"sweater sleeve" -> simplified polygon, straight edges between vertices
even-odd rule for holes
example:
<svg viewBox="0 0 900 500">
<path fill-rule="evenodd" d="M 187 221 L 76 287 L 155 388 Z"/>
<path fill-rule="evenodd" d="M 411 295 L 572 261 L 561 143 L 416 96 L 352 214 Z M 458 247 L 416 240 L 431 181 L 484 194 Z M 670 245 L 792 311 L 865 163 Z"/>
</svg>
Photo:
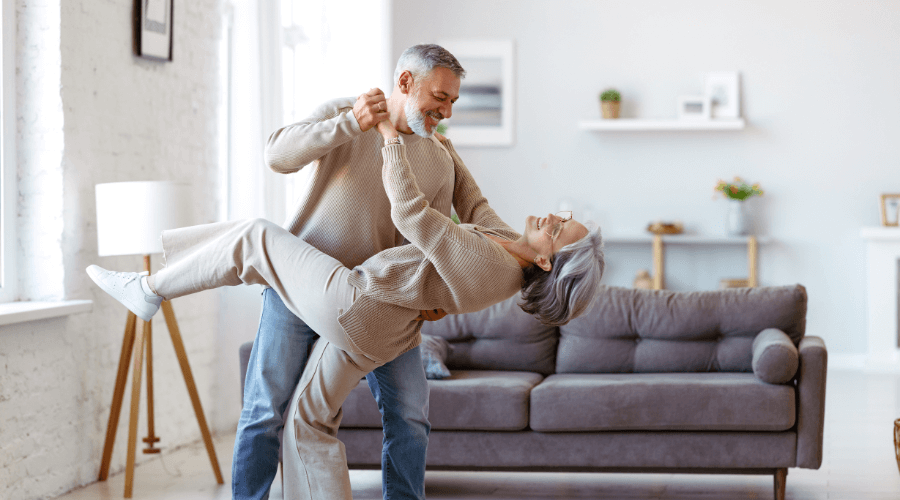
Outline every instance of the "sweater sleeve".
<svg viewBox="0 0 900 500">
<path fill-rule="evenodd" d="M 452 307 L 453 311 L 469 309 L 473 302 L 488 300 L 484 285 L 484 279 L 506 279 L 509 283 L 497 284 L 497 288 L 502 288 L 502 300 L 511 295 L 521 284 L 521 270 L 515 260 L 497 244 L 456 224 L 449 218 L 429 206 L 418 186 L 406 155 L 406 145 L 386 145 L 382 150 L 384 161 L 382 174 L 385 191 L 391 203 L 391 218 L 400 233 L 423 254 L 439 275 L 441 283 L 433 283 L 426 286 L 446 287 L 456 303 Z M 490 299 L 483 307 L 500 300 Z M 507 276 L 515 276 L 510 281 Z"/>
<path fill-rule="evenodd" d="M 270 135 L 265 148 L 265 159 L 267 166 L 277 173 L 293 173 L 362 133 L 358 123 L 352 112 L 352 99 L 342 98 L 326 102 L 305 119 L 279 129 Z"/>
<path fill-rule="evenodd" d="M 447 150 L 453 160 L 455 177 L 453 199 L 454 206 L 461 223 L 473 224 L 490 229 L 510 240 L 518 240 L 521 235 L 503 221 L 490 206 L 471 174 L 453 147 L 451 140 L 447 139 L 441 143 Z"/>
</svg>

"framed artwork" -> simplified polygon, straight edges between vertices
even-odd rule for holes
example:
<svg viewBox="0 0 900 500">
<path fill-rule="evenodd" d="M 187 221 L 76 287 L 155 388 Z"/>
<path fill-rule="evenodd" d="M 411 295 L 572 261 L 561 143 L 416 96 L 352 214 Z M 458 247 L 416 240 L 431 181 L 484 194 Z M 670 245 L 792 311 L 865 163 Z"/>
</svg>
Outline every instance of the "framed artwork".
<svg viewBox="0 0 900 500">
<path fill-rule="evenodd" d="M 447 40 L 439 43 L 456 57 L 467 72 L 461 83 L 459 100 L 454 104 L 452 117 L 446 120 L 447 129 L 444 135 L 451 139 L 456 146 L 508 146 L 514 144 L 514 44 L 512 40 Z"/>
<path fill-rule="evenodd" d="M 143 57 L 157 60 L 172 61 L 172 38 L 173 0 L 136 0 L 135 8 L 137 43 L 137 55 Z"/>
<path fill-rule="evenodd" d="M 880 198 L 880 208 L 882 225 L 892 227 L 900 225 L 900 194 L 882 194 Z"/>
<path fill-rule="evenodd" d="M 736 119 L 740 117 L 740 97 L 739 72 L 714 72 L 706 74 L 705 83 L 705 95 L 710 101 L 712 118 Z"/>
<path fill-rule="evenodd" d="M 677 115 L 679 119 L 698 120 L 706 120 L 710 118 L 710 99 L 706 96 L 682 96 L 678 98 L 678 104 Z"/>
</svg>

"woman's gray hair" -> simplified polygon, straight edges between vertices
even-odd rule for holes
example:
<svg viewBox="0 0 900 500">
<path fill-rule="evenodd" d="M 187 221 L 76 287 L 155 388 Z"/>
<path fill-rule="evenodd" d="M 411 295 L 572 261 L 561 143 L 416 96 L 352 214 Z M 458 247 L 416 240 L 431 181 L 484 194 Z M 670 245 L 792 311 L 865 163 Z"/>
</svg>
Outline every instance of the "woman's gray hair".
<svg viewBox="0 0 900 500">
<path fill-rule="evenodd" d="M 533 315 L 543 324 L 553 326 L 563 325 L 587 311 L 594 301 L 605 267 L 602 238 L 599 227 L 589 228 L 588 235 L 575 242 L 560 249 L 551 259 L 552 267 L 550 271 L 545 271 L 537 266 L 530 266 L 524 270 L 525 279 L 522 289 L 522 301 L 519 305 L 524 311 Z"/>
<path fill-rule="evenodd" d="M 405 71 L 410 71 L 415 80 L 428 74 L 436 67 L 442 67 L 451 70 L 457 78 L 461 79 L 465 77 L 466 72 L 454 55 L 441 46 L 433 44 L 423 44 L 410 47 L 401 54 L 394 72 L 394 83 L 396 84 L 401 74 Z"/>
</svg>

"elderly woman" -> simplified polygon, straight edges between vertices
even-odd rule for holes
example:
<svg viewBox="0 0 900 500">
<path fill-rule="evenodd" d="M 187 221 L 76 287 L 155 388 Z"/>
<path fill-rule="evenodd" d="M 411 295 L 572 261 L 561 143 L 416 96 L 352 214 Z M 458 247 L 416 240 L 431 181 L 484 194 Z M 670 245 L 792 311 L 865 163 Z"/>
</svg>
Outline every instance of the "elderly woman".
<svg viewBox="0 0 900 500">
<path fill-rule="evenodd" d="M 521 292 L 522 308 L 547 325 L 562 325 L 584 312 L 592 302 L 604 269 L 600 233 L 572 219 L 571 213 L 526 218 L 524 232 L 518 236 L 507 227 L 495 228 L 458 224 L 428 206 L 409 167 L 405 147 L 390 122 L 383 122 L 377 127 L 384 137 L 382 178 L 396 228 L 411 244 L 384 250 L 352 270 L 276 225 L 265 220 L 233 221 L 166 231 L 161 235 L 167 267 L 148 278 L 134 273 L 114 273 L 91 265 L 86 271 L 98 285 L 147 322 L 158 309 L 160 301 L 227 285 L 260 284 L 274 288 L 288 308 L 320 335 L 292 399 L 288 413 L 293 425 L 286 425 L 283 445 L 285 498 L 352 499 L 343 445 L 336 437 L 342 403 L 365 374 L 419 344 L 423 310 L 441 309 L 451 314 L 478 311 Z"/>
</svg>

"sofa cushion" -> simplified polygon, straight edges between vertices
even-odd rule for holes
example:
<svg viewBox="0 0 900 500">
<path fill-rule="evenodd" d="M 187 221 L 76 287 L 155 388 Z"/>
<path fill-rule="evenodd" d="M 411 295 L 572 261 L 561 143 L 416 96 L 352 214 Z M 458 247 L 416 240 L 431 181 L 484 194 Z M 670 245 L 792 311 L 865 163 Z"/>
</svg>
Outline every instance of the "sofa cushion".
<svg viewBox="0 0 900 500">
<path fill-rule="evenodd" d="M 531 390 L 544 379 L 541 375 L 529 372 L 483 371 L 453 371 L 450 377 L 440 380 L 429 380 L 429 420 L 433 429 L 460 430 L 521 430 L 527 428 L 529 421 L 529 399 Z M 381 416 L 367 384 L 364 379 L 351 393 L 343 405 L 342 427 L 382 428 Z"/>
<path fill-rule="evenodd" d="M 518 307 L 519 295 L 478 312 L 456 315 L 449 315 L 440 321 L 424 323 L 421 333 L 443 337 L 454 347 L 447 360 L 447 366 L 452 369 L 531 371 L 547 375 L 554 372 L 558 339 L 558 328 L 544 325 Z"/>
<path fill-rule="evenodd" d="M 603 288 L 594 307 L 582 316 L 561 327 L 556 373 L 700 372 L 705 371 L 750 372 L 752 368 L 752 343 L 757 334 L 768 328 L 779 328 L 796 344 L 804 336 L 807 295 L 802 285 L 779 287 L 747 288 L 703 292 L 680 292 L 641 290 L 610 287 Z"/>
<path fill-rule="evenodd" d="M 762 331 L 753 341 L 752 369 L 755 375 L 762 381 L 773 384 L 783 384 L 793 379 L 799 366 L 799 354 L 797 348 L 788 336 L 780 330 L 773 328 Z"/>
<path fill-rule="evenodd" d="M 504 430 L 509 431 L 526 429 L 529 423 L 529 408 L 530 394 L 534 387 L 540 384 L 543 377 L 537 373 L 527 372 L 515 372 L 467 370 L 463 371 L 453 371 L 451 377 L 440 380 L 430 381 L 429 418 L 433 429 L 462 430 Z"/>
<path fill-rule="evenodd" d="M 794 386 L 765 384 L 752 374 L 734 373 L 668 373 L 664 374 L 632 374 L 552 375 L 531 391 L 531 429 L 543 432 L 642 430 L 650 431 L 780 431 L 789 429 L 794 425 L 796 412 Z"/>
</svg>

